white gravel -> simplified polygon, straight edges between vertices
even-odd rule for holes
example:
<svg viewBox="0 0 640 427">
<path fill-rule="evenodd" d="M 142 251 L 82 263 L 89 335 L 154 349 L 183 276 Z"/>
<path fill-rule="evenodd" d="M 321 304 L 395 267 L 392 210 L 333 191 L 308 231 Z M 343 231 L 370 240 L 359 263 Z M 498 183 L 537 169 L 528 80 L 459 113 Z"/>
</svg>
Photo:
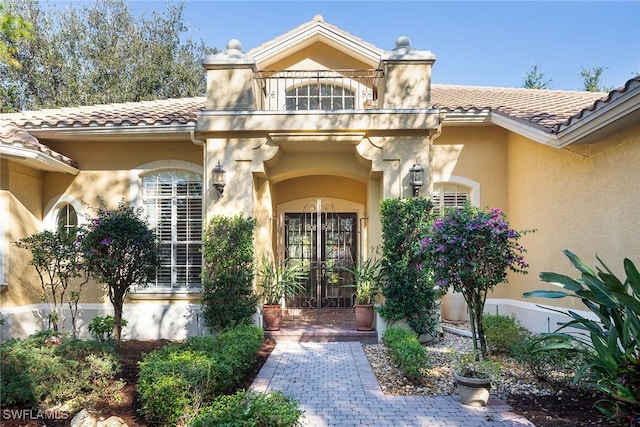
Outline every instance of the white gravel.
<svg viewBox="0 0 640 427">
<path fill-rule="evenodd" d="M 444 331 L 443 337 L 439 342 L 427 344 L 426 348 L 429 354 L 432 368 L 424 370 L 423 380 L 419 384 L 415 384 L 406 379 L 391 359 L 384 344 L 363 345 L 364 350 L 384 393 L 391 395 L 427 395 L 431 396 L 457 394 L 454 383 L 452 371 L 453 355 L 457 353 L 471 353 L 473 348 L 472 338 Z M 541 383 L 527 373 L 528 372 L 511 357 L 490 357 L 498 361 L 501 367 L 501 376 L 493 393 L 502 398 L 509 394 L 525 394 L 542 395 L 557 394 L 550 385 Z"/>
</svg>

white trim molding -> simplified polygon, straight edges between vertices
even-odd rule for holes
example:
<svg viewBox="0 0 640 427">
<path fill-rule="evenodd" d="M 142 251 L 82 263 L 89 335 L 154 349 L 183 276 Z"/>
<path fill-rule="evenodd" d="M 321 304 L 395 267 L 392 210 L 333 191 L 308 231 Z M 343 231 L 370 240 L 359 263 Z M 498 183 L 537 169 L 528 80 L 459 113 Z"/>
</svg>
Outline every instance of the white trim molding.
<svg viewBox="0 0 640 427">
<path fill-rule="evenodd" d="M 460 185 L 469 188 L 470 194 L 470 199 L 471 203 L 475 206 L 480 206 L 480 183 L 471 179 L 464 177 L 447 174 L 434 174 L 432 177 L 432 183 L 447 183 Z"/>
</svg>

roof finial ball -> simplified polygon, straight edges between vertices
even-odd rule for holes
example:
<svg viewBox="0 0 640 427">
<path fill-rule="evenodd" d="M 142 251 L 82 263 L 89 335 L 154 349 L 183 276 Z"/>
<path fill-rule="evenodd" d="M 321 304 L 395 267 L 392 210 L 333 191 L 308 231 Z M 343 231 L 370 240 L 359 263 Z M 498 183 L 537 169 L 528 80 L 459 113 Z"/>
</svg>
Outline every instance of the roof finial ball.
<svg viewBox="0 0 640 427">
<path fill-rule="evenodd" d="M 226 49 L 228 51 L 237 51 L 242 52 L 242 46 L 241 42 L 237 39 L 231 39 L 227 42 Z"/>
<path fill-rule="evenodd" d="M 397 49 L 398 48 L 409 48 L 411 47 L 411 43 L 410 39 L 406 36 L 401 36 L 397 38 L 395 44 Z"/>
</svg>

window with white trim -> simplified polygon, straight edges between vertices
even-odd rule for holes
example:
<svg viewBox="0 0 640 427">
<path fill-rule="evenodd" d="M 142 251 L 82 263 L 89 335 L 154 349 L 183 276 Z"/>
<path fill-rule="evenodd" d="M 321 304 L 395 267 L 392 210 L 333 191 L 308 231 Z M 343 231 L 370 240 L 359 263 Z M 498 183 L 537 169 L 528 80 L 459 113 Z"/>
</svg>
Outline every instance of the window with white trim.
<svg viewBox="0 0 640 427">
<path fill-rule="evenodd" d="M 287 110 L 332 110 L 353 109 L 355 104 L 355 92 L 344 87 L 338 84 L 326 83 L 316 84 L 299 86 L 287 91 L 285 95 Z"/>
<path fill-rule="evenodd" d="M 203 192 L 201 175 L 185 170 L 162 170 L 147 174 L 142 177 L 142 201 L 151 226 L 155 229 L 161 247 L 161 264 L 157 271 L 155 282 L 155 286 L 161 288 L 192 288 L 201 286 L 202 258 L 201 254 L 203 217 L 202 210 L 202 198 Z"/>
<path fill-rule="evenodd" d="M 56 223 L 56 229 L 62 231 L 69 233 L 75 233 L 77 229 L 78 225 L 78 215 L 74 207 L 69 203 L 64 203 L 59 206 L 58 205 L 55 219 Z"/>
<path fill-rule="evenodd" d="M 470 189 L 467 187 L 452 183 L 443 182 L 439 183 L 434 183 L 433 186 L 432 200 L 434 204 L 433 213 L 437 215 L 443 215 L 448 208 L 458 208 L 463 206 L 468 201 L 470 201 Z"/>
</svg>

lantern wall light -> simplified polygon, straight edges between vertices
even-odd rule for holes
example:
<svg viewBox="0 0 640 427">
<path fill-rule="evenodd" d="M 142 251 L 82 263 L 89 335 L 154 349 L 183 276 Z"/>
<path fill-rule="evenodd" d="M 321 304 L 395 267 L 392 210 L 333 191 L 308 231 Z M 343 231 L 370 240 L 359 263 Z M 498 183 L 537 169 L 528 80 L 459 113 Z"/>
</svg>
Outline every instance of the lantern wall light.
<svg viewBox="0 0 640 427">
<path fill-rule="evenodd" d="M 420 164 L 416 163 L 411 167 L 410 172 L 409 180 L 413 191 L 413 196 L 416 197 L 419 195 L 420 188 L 423 186 L 423 176 L 424 168 Z"/>
<path fill-rule="evenodd" d="M 213 170 L 213 186 L 217 192 L 219 197 L 223 197 L 224 188 L 226 184 L 226 172 L 223 168 L 219 159 L 217 163 Z"/>
</svg>

